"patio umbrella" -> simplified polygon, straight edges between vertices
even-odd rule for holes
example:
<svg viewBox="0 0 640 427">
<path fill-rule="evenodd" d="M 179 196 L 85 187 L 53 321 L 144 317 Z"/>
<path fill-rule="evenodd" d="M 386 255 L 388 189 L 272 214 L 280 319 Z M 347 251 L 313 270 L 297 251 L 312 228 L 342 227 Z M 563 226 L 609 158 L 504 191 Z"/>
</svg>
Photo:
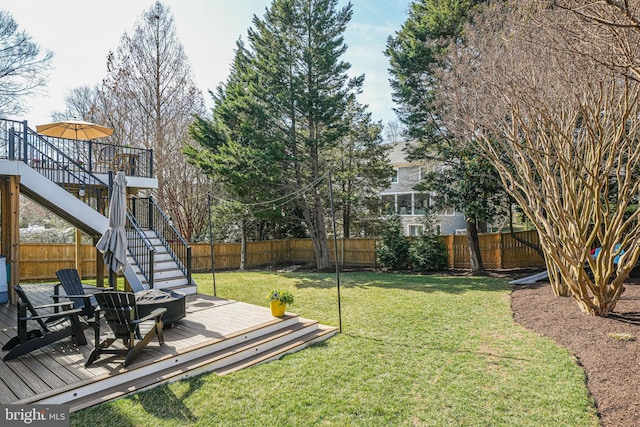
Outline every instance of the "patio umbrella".
<svg viewBox="0 0 640 427">
<path fill-rule="evenodd" d="M 104 262 L 112 272 L 116 273 L 124 268 L 126 260 L 127 239 L 125 230 L 126 214 L 126 188 L 127 182 L 124 172 L 119 171 L 114 181 L 109 203 L 109 227 L 96 244 L 96 248 L 102 253 Z M 114 287 L 115 283 L 111 283 L 114 278 L 114 274 L 109 273 L 110 285 Z"/>
<path fill-rule="evenodd" d="M 64 121 L 56 122 L 47 124 L 37 125 L 36 128 L 37 133 L 48 136 L 78 140 L 88 140 L 100 138 L 108 136 L 113 133 L 113 129 L 89 122 L 78 120 L 66 120 Z"/>
</svg>

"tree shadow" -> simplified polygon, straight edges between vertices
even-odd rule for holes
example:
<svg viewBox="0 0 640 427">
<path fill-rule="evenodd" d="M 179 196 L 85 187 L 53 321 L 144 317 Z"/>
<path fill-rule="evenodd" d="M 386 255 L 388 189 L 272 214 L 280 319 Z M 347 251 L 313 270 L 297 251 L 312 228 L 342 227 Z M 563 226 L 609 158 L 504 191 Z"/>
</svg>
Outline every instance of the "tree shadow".
<svg viewBox="0 0 640 427">
<path fill-rule="evenodd" d="M 616 313 L 614 312 L 609 314 L 609 318 L 616 320 L 620 322 L 635 325 L 640 325 L 640 312 L 632 312 Z"/>
<path fill-rule="evenodd" d="M 179 421 L 186 424 L 196 422 L 197 418 L 183 402 L 187 398 L 202 387 L 203 381 L 199 375 L 181 382 L 182 385 L 187 384 L 189 389 L 178 397 L 166 383 L 144 393 L 139 393 L 133 396 L 132 400 L 142 406 L 147 413 L 159 419 Z"/>
<path fill-rule="evenodd" d="M 472 276 L 448 275 L 442 273 L 436 274 L 409 274 L 389 272 L 378 272 L 367 271 L 363 272 L 346 272 L 340 273 L 340 282 L 341 288 L 350 289 L 376 287 L 388 289 L 398 289 L 429 293 L 438 292 L 457 294 L 473 291 L 504 292 L 513 288 L 507 283 L 511 278 L 498 278 L 483 276 Z M 320 289 L 331 289 L 337 287 L 337 278 L 335 273 L 295 272 L 291 273 L 282 273 L 287 277 L 295 280 L 294 287 L 301 289 L 311 288 Z"/>
</svg>

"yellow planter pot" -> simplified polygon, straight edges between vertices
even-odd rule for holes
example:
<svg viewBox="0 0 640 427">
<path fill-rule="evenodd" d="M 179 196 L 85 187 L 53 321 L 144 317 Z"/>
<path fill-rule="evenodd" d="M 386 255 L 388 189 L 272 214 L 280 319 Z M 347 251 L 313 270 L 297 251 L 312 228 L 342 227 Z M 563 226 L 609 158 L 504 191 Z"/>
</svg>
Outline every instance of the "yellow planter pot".
<svg viewBox="0 0 640 427">
<path fill-rule="evenodd" d="M 272 300 L 270 303 L 271 312 L 274 317 L 283 317 L 285 313 L 286 308 L 286 304 L 281 302 L 277 300 Z"/>
</svg>

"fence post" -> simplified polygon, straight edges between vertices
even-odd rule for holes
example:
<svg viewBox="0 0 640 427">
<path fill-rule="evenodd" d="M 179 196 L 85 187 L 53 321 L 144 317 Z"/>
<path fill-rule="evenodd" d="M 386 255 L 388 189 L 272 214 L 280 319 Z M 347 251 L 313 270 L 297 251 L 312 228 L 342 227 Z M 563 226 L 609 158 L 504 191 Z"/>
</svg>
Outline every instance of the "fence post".
<svg viewBox="0 0 640 427">
<path fill-rule="evenodd" d="M 454 236 L 455 235 L 452 234 L 448 235 L 446 240 L 445 243 L 447 245 L 447 249 L 449 260 L 448 259 L 449 268 L 453 268 L 455 267 L 455 263 L 454 242 Z"/>
<path fill-rule="evenodd" d="M 504 244 L 503 233 L 499 233 L 499 260 L 499 265 L 501 269 L 505 269 L 503 260 L 504 256 Z"/>
</svg>

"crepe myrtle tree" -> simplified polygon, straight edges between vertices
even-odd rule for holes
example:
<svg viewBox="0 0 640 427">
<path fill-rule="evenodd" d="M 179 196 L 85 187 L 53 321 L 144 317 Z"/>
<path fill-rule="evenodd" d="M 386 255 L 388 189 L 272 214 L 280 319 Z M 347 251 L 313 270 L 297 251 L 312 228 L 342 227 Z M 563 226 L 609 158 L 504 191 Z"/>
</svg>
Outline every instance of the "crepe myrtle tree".
<svg viewBox="0 0 640 427">
<path fill-rule="evenodd" d="M 486 9 L 465 29 L 466 43 L 453 46 L 448 57 L 448 68 L 442 70 L 441 91 L 449 96 L 441 101 L 446 126 L 476 148 L 496 168 L 506 189 L 538 231 L 555 295 L 571 295 L 585 313 L 606 317 L 614 309 L 624 289 L 623 283 L 640 256 L 640 213 L 638 209 L 640 150 L 640 83 L 630 75 L 628 67 L 617 67 L 623 57 L 620 45 L 639 45 L 637 26 L 609 28 L 598 21 L 585 19 L 569 10 L 556 8 L 534 9 L 535 2 L 496 3 Z M 623 22 L 626 18 L 593 3 L 602 20 Z M 587 56 L 582 49 L 584 43 L 594 47 Z M 602 248 L 597 257 L 590 256 L 594 247 Z"/>
</svg>

